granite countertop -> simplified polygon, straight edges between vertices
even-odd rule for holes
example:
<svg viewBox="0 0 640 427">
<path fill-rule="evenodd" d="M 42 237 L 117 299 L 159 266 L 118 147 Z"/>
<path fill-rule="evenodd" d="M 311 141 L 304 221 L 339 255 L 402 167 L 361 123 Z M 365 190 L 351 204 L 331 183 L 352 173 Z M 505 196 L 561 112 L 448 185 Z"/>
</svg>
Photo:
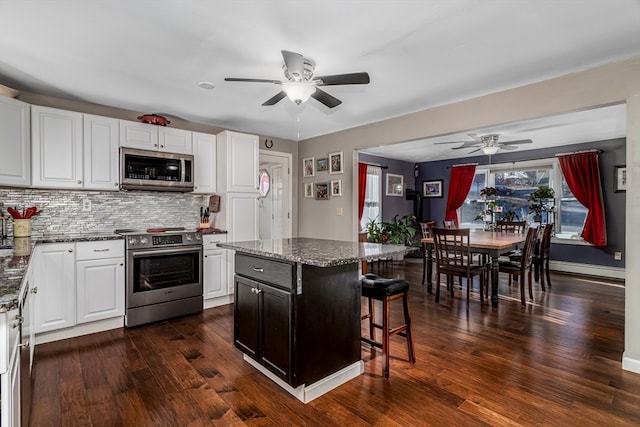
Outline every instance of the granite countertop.
<svg viewBox="0 0 640 427">
<path fill-rule="evenodd" d="M 289 239 L 267 240 L 221 243 L 216 246 L 244 253 L 321 267 L 326 267 L 349 264 L 364 260 L 370 260 L 388 257 L 413 251 L 418 248 L 399 245 L 351 242 L 309 238 L 293 238 Z"/>
<path fill-rule="evenodd" d="M 32 251 L 36 244 L 43 243 L 58 243 L 81 242 L 112 240 L 122 239 L 122 236 L 111 233 L 77 234 L 48 234 L 41 236 L 26 237 L 18 238 L 0 239 L 0 311 L 15 309 L 18 305 L 18 300 L 22 281 L 29 265 L 30 258 Z"/>
</svg>

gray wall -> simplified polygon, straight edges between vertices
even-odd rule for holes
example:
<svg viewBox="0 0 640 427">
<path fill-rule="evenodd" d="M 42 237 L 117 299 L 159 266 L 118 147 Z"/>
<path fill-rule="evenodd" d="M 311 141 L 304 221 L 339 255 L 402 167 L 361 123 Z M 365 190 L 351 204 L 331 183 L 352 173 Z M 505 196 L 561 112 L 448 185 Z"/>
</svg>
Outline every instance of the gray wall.
<svg viewBox="0 0 640 427">
<path fill-rule="evenodd" d="M 618 250 L 624 254 L 625 242 L 625 223 L 626 219 L 625 208 L 626 199 L 625 192 L 614 193 L 614 165 L 625 165 L 626 147 L 626 139 L 619 139 L 564 146 L 561 151 L 566 152 L 594 149 L 599 149 L 603 150 L 599 157 L 600 170 L 607 227 L 608 246 L 601 248 L 589 246 L 566 244 L 552 244 L 551 259 L 555 260 L 606 266 L 625 267 L 624 256 L 621 261 L 614 260 L 613 253 Z M 444 218 L 446 206 L 446 198 L 449 188 L 450 166 L 461 163 L 460 159 L 434 162 L 420 163 L 418 181 L 436 179 L 443 179 L 443 198 L 424 200 L 424 218 L 440 221 Z M 532 160 L 552 157 L 559 152 L 557 147 L 537 150 L 517 151 L 499 154 L 492 156 L 492 163 L 505 163 L 516 161 Z M 462 163 L 472 163 L 476 162 L 480 165 L 487 165 L 487 156 L 467 157 Z"/>
</svg>

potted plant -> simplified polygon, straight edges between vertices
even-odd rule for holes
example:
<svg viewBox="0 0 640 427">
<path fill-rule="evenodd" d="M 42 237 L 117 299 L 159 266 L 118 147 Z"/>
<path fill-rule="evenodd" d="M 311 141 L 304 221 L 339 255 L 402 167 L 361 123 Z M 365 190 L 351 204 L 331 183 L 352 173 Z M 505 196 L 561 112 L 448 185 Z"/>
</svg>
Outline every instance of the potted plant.
<svg viewBox="0 0 640 427">
<path fill-rule="evenodd" d="M 415 218 L 413 215 L 406 215 L 400 219 L 399 215 L 395 215 L 390 221 L 382 222 L 381 224 L 382 232 L 388 234 L 388 242 L 392 244 L 397 244 L 410 245 L 416 233 L 417 229 L 413 225 Z"/>
<path fill-rule="evenodd" d="M 551 188 L 547 186 L 541 186 L 534 191 L 531 195 L 529 199 L 532 203 L 529 209 L 534 213 L 533 220 L 535 222 L 542 222 L 542 212 L 547 210 L 546 202 L 550 199 L 553 199 L 555 195 L 555 191 Z"/>
<path fill-rule="evenodd" d="M 366 226 L 367 232 L 368 238 L 367 236 L 367 241 L 373 243 L 382 243 L 382 231 L 380 223 L 378 223 L 376 219 L 370 219 Z"/>
</svg>

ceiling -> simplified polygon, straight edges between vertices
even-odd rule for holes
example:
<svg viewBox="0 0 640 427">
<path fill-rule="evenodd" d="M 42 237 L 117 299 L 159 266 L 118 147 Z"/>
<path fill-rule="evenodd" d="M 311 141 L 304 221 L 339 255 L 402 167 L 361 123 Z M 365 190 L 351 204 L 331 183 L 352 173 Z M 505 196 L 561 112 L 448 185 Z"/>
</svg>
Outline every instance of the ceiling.
<svg viewBox="0 0 640 427">
<path fill-rule="evenodd" d="M 306 1 L 150 0 L 1 0 L 0 5 L 0 84 L 29 92 L 96 103 L 146 113 L 156 113 L 200 123 L 287 139 L 301 140 L 562 75 L 640 54 L 640 0 L 519 0 L 427 0 L 369 1 L 311 0 Z M 370 85 L 328 86 L 323 89 L 344 102 L 331 110 L 312 99 L 299 106 L 286 99 L 271 107 L 260 106 L 281 89 L 275 84 L 224 82 L 225 76 L 283 80 L 281 49 L 298 52 L 316 61 L 316 76 L 365 71 L 371 75 Z M 624 107 L 606 109 L 490 129 L 473 130 L 477 133 L 501 133 L 504 140 L 527 138 L 535 140 L 528 148 L 542 144 L 558 145 L 550 135 L 561 136 L 563 142 L 578 134 L 591 133 L 589 139 L 617 137 L 624 128 Z M 443 158 L 453 152 L 459 158 L 462 150 L 449 150 L 450 146 L 412 142 L 404 146 L 413 153 L 406 158 Z M 444 137 L 438 140 L 469 140 L 465 134 Z M 399 144 L 390 149 L 381 148 L 378 154 L 398 153 Z M 215 88 L 206 91 L 198 83 L 211 82 Z M 431 146 L 427 153 L 418 146 Z"/>
</svg>

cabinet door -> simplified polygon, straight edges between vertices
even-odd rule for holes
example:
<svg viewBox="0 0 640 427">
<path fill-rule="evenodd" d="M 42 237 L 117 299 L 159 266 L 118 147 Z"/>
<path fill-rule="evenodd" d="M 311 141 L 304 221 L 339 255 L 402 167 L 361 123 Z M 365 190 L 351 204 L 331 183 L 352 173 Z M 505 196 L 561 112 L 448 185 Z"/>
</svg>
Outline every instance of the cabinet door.
<svg viewBox="0 0 640 427">
<path fill-rule="evenodd" d="M 60 244 L 49 244 L 41 245 L 36 248 L 36 260 L 35 281 L 38 285 L 38 297 L 36 301 L 36 315 L 35 332 L 38 333 L 70 327 L 75 325 L 75 314 L 76 310 L 75 297 L 75 267 L 74 244 L 62 243 Z"/>
<path fill-rule="evenodd" d="M 238 193 L 227 193 L 228 213 L 227 219 L 228 235 L 229 241 L 250 241 L 258 239 L 258 206 L 256 194 Z"/>
<path fill-rule="evenodd" d="M 116 317 L 124 315 L 125 295 L 125 287 L 124 258 L 112 258 L 77 262 L 76 267 L 77 311 L 77 324 Z"/>
<path fill-rule="evenodd" d="M 31 145 L 30 122 L 30 108 L 29 104 L 0 95 L 0 154 L 0 185 L 19 186 L 27 187 L 31 185 Z"/>
<path fill-rule="evenodd" d="M 193 141 L 194 169 L 195 174 L 194 189 L 194 193 L 211 194 L 217 192 L 216 183 L 216 135 L 194 132 L 192 134 Z"/>
<path fill-rule="evenodd" d="M 217 136 L 219 154 L 224 153 L 224 157 L 218 159 L 219 167 L 223 168 L 220 172 L 224 172 L 224 188 L 219 191 L 257 193 L 258 189 L 258 175 L 259 161 L 258 138 L 256 135 L 252 135 L 229 131 L 225 131 Z"/>
<path fill-rule="evenodd" d="M 118 174 L 119 168 L 119 122 L 117 119 L 85 114 L 83 118 L 84 131 L 83 135 L 84 157 L 84 188 L 91 189 L 117 191 L 119 178 Z"/>
<path fill-rule="evenodd" d="M 18 350 L 12 359 L 7 372 L 1 375 L 0 382 L 0 387 L 2 391 L 2 396 L 0 408 L 0 425 L 3 426 L 17 427 L 21 426 L 20 413 L 20 359 Z"/>
<path fill-rule="evenodd" d="M 209 250 L 204 252 L 203 271 L 204 293 L 204 299 L 219 297 L 227 295 L 226 272 L 226 249 L 219 249 L 217 250 Z"/>
<path fill-rule="evenodd" d="M 159 150 L 172 153 L 189 154 L 193 154 L 192 141 L 192 132 L 190 131 L 179 129 L 163 127 L 158 127 L 158 138 Z"/>
<path fill-rule="evenodd" d="M 253 358 L 254 360 L 258 360 L 259 332 L 259 295 L 257 291 L 259 284 L 254 281 L 237 276 L 235 276 L 235 292 L 234 315 L 234 342 L 236 347 Z"/>
<path fill-rule="evenodd" d="M 292 339 L 292 299 L 291 292 L 275 288 L 267 285 L 261 284 L 259 288 L 260 306 L 261 344 L 260 361 L 265 367 L 284 380 L 290 382 L 291 377 Z"/>
<path fill-rule="evenodd" d="M 83 147 L 83 117 L 81 113 L 39 106 L 32 106 L 32 183 L 33 187 L 68 188 L 83 188 L 83 157 L 82 153 Z"/>
<path fill-rule="evenodd" d="M 150 124 L 130 121 L 121 120 L 119 121 L 120 127 L 119 134 L 120 146 L 149 150 L 158 150 L 158 126 Z"/>
</svg>

